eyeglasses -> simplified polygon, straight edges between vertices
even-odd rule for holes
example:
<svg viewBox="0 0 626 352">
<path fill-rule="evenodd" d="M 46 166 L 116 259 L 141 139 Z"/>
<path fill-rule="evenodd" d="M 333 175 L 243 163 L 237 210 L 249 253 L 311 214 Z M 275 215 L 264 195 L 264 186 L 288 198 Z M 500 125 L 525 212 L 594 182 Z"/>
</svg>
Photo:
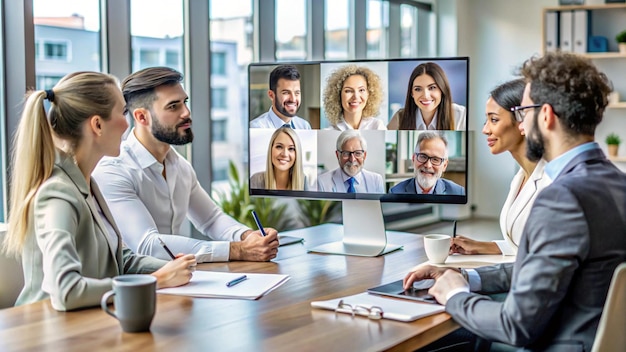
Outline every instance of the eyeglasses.
<svg viewBox="0 0 626 352">
<path fill-rule="evenodd" d="M 420 153 L 416 153 L 416 158 L 418 162 L 424 164 L 428 162 L 430 159 L 431 164 L 435 166 L 439 166 L 447 159 L 438 157 L 433 156 L 433 157 L 426 155 L 428 154 Z"/>
<path fill-rule="evenodd" d="M 523 106 L 515 106 L 510 109 L 510 111 L 514 112 L 515 117 L 518 122 L 523 122 L 524 118 L 525 118 L 526 114 L 525 110 L 528 109 L 533 108 L 537 108 L 542 106 L 542 104 L 531 104 L 533 105 Z"/>
<path fill-rule="evenodd" d="M 353 155 L 357 158 L 361 158 L 365 155 L 365 151 L 364 150 L 348 151 L 343 151 L 339 150 L 338 152 L 339 152 L 342 158 L 347 159 L 351 157 L 351 155 Z"/>
<path fill-rule="evenodd" d="M 340 300 L 336 309 L 335 308 L 335 312 L 346 312 L 351 313 L 353 317 L 357 315 L 366 316 L 370 319 L 375 320 L 379 320 L 383 318 L 383 311 L 381 307 L 375 306 L 355 305 L 354 308 L 351 304 L 345 303 L 341 300 Z"/>
</svg>

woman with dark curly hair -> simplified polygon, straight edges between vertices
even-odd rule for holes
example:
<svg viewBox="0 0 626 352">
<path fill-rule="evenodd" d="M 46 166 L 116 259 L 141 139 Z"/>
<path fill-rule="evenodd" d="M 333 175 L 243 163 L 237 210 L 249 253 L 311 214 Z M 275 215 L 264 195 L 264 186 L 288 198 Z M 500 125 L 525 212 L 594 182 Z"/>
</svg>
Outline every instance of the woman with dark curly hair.
<svg viewBox="0 0 626 352">
<path fill-rule="evenodd" d="M 378 114 L 383 95 L 381 83 L 379 76 L 367 67 L 354 65 L 346 65 L 335 70 L 328 79 L 323 98 L 325 114 L 331 125 L 329 129 L 343 130 L 352 129 L 359 130 L 368 129 L 385 130 L 386 128 L 383 122 L 376 118 Z"/>
<path fill-rule="evenodd" d="M 404 107 L 396 112 L 387 126 L 391 130 L 466 130 L 466 110 L 464 106 L 453 104 L 450 86 L 444 70 L 434 62 L 427 62 L 419 65 L 413 70 L 409 79 Z"/>
</svg>

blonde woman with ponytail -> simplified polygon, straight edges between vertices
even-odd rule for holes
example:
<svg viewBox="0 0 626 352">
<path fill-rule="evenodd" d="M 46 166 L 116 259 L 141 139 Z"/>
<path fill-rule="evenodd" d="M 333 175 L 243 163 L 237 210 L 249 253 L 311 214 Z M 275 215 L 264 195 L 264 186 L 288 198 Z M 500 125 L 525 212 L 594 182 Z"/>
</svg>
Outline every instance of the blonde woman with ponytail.
<svg viewBox="0 0 626 352">
<path fill-rule="evenodd" d="M 189 282 L 196 263 L 194 255 L 179 255 L 177 259 L 170 262 L 136 255 L 124 246 L 115 223 L 97 185 L 90 176 L 102 156 L 115 156 L 119 154 L 122 135 L 128 126 L 125 116 L 125 102 L 115 77 L 98 72 L 78 72 L 64 76 L 53 89 L 30 92 L 27 96 L 19 125 L 13 143 L 11 165 L 10 207 L 8 231 L 3 244 L 3 250 L 22 259 L 25 285 L 15 304 L 20 305 L 50 298 L 53 308 L 63 311 L 99 305 L 101 296 L 112 287 L 111 277 L 128 273 L 152 273 L 157 279 L 157 287 L 179 286 Z M 44 100 L 49 100 L 50 106 L 47 117 L 44 108 Z"/>
</svg>

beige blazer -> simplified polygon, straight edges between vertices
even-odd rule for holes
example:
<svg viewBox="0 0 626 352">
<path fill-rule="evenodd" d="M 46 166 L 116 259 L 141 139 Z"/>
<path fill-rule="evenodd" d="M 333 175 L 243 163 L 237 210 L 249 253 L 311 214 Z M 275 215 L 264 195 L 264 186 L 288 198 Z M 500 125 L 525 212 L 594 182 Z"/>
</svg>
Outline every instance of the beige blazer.
<svg viewBox="0 0 626 352">
<path fill-rule="evenodd" d="M 511 182 L 510 190 L 501 211 L 500 218 L 500 226 L 503 237 L 508 245 L 509 249 L 505 248 L 499 244 L 503 254 L 514 255 L 516 254 L 523 230 L 535 199 L 541 190 L 548 186 L 551 182 L 550 178 L 544 173 L 544 169 L 546 162 L 542 159 L 537 164 L 528 181 L 521 187 L 523 179 L 523 170 L 520 169 Z"/>
<path fill-rule="evenodd" d="M 112 277 L 126 273 L 152 273 L 167 262 L 158 259 L 136 255 L 126 248 L 122 248 L 122 240 L 109 210 L 94 180 L 91 178 L 91 193 L 114 230 L 118 245 L 114 246 L 107 235 L 105 224 L 101 218 L 96 207 L 86 202 L 89 191 L 87 184 L 80 170 L 74 163 L 71 157 L 58 152 L 52 174 L 40 187 L 33 202 L 26 241 L 22 253 L 22 261 L 25 285 L 15 305 L 22 305 L 50 297 L 53 308 L 63 311 L 99 305 L 101 296 L 112 287 Z"/>
</svg>

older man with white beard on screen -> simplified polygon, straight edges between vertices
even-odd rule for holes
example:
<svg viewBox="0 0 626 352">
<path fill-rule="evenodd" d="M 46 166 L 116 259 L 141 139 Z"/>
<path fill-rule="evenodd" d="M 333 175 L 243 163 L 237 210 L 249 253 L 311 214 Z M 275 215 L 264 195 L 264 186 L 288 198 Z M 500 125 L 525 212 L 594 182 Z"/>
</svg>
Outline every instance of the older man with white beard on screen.
<svg viewBox="0 0 626 352">
<path fill-rule="evenodd" d="M 338 168 L 320 175 L 318 178 L 318 190 L 324 192 L 365 193 L 385 193 L 384 182 L 383 177 L 379 174 L 374 172 L 368 171 L 363 168 L 367 155 L 367 143 L 365 139 L 358 130 L 353 130 L 349 129 L 342 132 L 337 139 L 335 153 L 339 164 Z"/>
<path fill-rule="evenodd" d="M 390 189 L 390 193 L 401 194 L 428 194 L 451 195 L 461 195 L 465 194 L 465 188 L 447 179 L 441 178 L 447 167 L 448 161 L 447 140 L 443 135 L 437 132 L 426 131 L 419 134 L 414 153 L 412 157 L 414 168 L 415 177 L 403 181 L 394 186 Z"/>
</svg>

